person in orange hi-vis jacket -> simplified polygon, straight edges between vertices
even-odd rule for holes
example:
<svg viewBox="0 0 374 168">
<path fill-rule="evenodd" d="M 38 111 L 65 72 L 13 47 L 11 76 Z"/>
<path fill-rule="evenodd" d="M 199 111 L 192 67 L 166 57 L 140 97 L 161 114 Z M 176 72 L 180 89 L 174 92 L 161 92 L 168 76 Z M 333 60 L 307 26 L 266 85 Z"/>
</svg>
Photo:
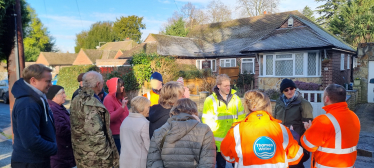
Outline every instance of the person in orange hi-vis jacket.
<svg viewBox="0 0 374 168">
<path fill-rule="evenodd" d="M 325 105 L 323 108 L 326 112 L 326 113 L 315 118 L 312 123 L 304 123 L 307 129 L 303 136 L 300 138 L 302 146 L 307 150 L 314 153 L 312 155 L 312 168 L 353 167 L 357 156 L 356 146 L 359 140 L 360 126 L 360 121 L 356 114 L 349 109 L 347 103 L 345 102 L 346 96 L 346 89 L 340 85 L 335 84 L 331 84 L 325 88 L 323 100 Z"/>
<path fill-rule="evenodd" d="M 282 122 L 274 118 L 269 113 L 271 109 L 270 99 L 263 93 L 259 91 L 247 91 L 244 97 L 246 111 L 250 112 L 244 120 L 239 122 L 235 122 L 223 140 L 221 146 L 221 153 L 227 162 L 235 163 L 236 168 L 256 167 L 277 168 L 279 167 L 286 168 L 290 165 L 296 165 L 301 159 L 303 155 L 303 149 L 293 137 L 289 129 L 280 123 Z"/>
</svg>

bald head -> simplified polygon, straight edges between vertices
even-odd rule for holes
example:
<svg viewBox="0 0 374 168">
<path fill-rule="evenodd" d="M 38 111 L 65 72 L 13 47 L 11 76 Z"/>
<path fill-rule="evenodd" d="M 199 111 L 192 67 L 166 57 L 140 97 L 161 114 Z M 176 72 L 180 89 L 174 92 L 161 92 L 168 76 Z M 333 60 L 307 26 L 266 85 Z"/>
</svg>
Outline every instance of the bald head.
<svg viewBox="0 0 374 168">
<path fill-rule="evenodd" d="M 103 78 L 101 74 L 95 71 L 89 71 L 83 75 L 83 87 L 85 87 L 93 89 L 95 92 L 95 94 L 99 94 L 101 92 L 103 85 Z"/>
</svg>

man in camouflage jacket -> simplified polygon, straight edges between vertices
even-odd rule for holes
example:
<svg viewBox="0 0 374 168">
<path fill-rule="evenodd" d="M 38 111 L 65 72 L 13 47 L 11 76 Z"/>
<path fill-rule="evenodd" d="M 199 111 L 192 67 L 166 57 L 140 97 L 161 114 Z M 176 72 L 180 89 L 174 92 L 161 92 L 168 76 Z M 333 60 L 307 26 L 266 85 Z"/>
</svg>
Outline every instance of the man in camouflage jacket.
<svg viewBox="0 0 374 168">
<path fill-rule="evenodd" d="M 91 71 L 85 74 L 83 78 L 83 87 L 81 91 L 71 103 L 71 114 L 70 118 L 71 122 L 72 140 L 72 145 L 76 162 L 78 168 L 112 168 L 110 167 L 119 168 L 119 156 L 110 128 L 110 118 L 109 113 L 98 97 L 97 95 L 101 90 L 103 86 L 103 80 L 101 74 Z"/>
</svg>

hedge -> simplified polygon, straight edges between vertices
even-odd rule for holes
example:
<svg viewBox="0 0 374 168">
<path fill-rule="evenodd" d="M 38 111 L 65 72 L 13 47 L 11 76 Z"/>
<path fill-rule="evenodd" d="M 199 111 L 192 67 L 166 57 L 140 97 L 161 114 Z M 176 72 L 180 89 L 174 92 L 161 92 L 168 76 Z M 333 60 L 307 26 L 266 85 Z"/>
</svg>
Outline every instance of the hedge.
<svg viewBox="0 0 374 168">
<path fill-rule="evenodd" d="M 96 71 L 100 71 L 99 70 L 95 65 L 75 65 L 77 66 L 65 67 L 64 67 L 60 70 L 58 79 L 57 84 L 63 87 L 64 87 L 65 92 L 68 100 L 69 99 L 73 96 L 72 95 L 77 88 L 79 88 L 79 84 L 77 80 L 77 76 L 78 77 L 80 73 L 84 73 L 92 70 Z"/>
</svg>

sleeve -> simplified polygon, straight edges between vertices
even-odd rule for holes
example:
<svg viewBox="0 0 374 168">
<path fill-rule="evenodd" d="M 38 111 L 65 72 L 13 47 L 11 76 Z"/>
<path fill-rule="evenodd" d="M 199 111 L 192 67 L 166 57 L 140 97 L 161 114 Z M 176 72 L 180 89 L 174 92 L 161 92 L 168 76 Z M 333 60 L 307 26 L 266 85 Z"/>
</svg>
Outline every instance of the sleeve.
<svg viewBox="0 0 374 168">
<path fill-rule="evenodd" d="M 27 149 L 36 154 L 39 154 L 47 156 L 51 156 L 56 154 L 57 152 L 57 146 L 56 142 L 54 142 L 48 141 L 42 138 L 40 134 L 40 123 L 41 118 L 45 118 L 44 114 L 42 115 L 39 108 L 38 108 L 34 106 L 29 106 L 17 112 L 18 114 L 14 121 L 12 122 L 17 122 L 17 130 L 19 133 L 20 139 L 22 144 L 25 149 Z"/>
<path fill-rule="evenodd" d="M 244 107 L 241 100 L 239 96 L 235 95 L 237 97 L 238 101 L 238 111 L 239 115 L 238 117 L 238 121 L 241 121 L 245 119 L 246 118 L 246 114 L 244 110 Z"/>
<path fill-rule="evenodd" d="M 143 142 L 144 146 L 147 151 L 149 151 L 150 144 L 149 131 L 149 122 L 145 123 L 147 124 L 144 124 L 141 130 L 141 138 Z"/>
<path fill-rule="evenodd" d="M 215 130 L 216 131 L 217 124 L 215 118 L 213 118 L 217 115 L 213 113 L 215 112 L 214 111 L 212 99 L 209 97 L 207 97 L 204 102 L 204 105 L 202 117 L 202 123 L 204 123 L 208 125 L 214 133 Z"/>
<path fill-rule="evenodd" d="M 297 165 L 299 163 L 303 156 L 304 155 L 303 150 L 303 149 L 293 137 L 293 136 L 290 130 L 286 127 L 284 127 L 287 131 L 288 136 L 289 138 L 289 142 L 285 152 L 286 152 L 287 158 L 287 162 L 288 160 L 289 165 Z"/>
<path fill-rule="evenodd" d="M 202 146 L 202 149 L 200 153 L 200 158 L 199 165 L 196 167 L 198 168 L 215 167 L 216 161 L 216 149 L 214 137 L 212 132 L 209 127 L 205 125 L 206 127 L 206 134 L 205 134 Z"/>
<path fill-rule="evenodd" d="M 278 101 L 277 101 L 273 112 L 272 110 L 272 113 L 271 113 L 275 119 L 281 120 L 279 119 L 281 118 L 277 118 L 277 114 L 279 110 L 278 111 L 279 105 Z M 282 120 L 282 122 L 283 122 L 283 121 Z"/>
<path fill-rule="evenodd" d="M 55 122 L 56 134 L 58 136 L 64 136 L 69 135 L 71 134 L 70 125 L 67 120 L 66 121 L 64 117 L 60 115 L 55 115 L 58 113 L 54 113 L 53 117 L 54 117 Z"/>
<path fill-rule="evenodd" d="M 232 163 L 236 163 L 234 162 L 239 160 L 239 159 L 235 150 L 236 143 L 235 142 L 234 131 L 233 126 L 228 132 L 223 140 L 221 144 L 221 154 L 226 161 Z M 239 126 L 238 124 L 237 126 Z"/>
<path fill-rule="evenodd" d="M 304 99 L 301 105 L 302 109 L 302 121 L 304 122 L 308 122 L 310 119 L 312 122 L 313 118 L 313 108 L 311 104 L 309 104 L 311 103 L 305 100 Z"/>
<path fill-rule="evenodd" d="M 103 103 L 106 108 L 109 112 L 110 116 L 110 121 L 113 121 L 119 117 L 120 117 L 120 115 L 124 112 L 125 112 L 126 107 L 124 108 L 123 109 L 121 105 L 121 107 L 117 108 L 113 105 L 113 101 L 112 103 L 109 95 L 104 101 Z"/>
<path fill-rule="evenodd" d="M 161 139 L 166 135 L 169 124 L 164 124 L 162 127 L 156 130 L 155 131 L 151 139 L 150 145 L 147 157 L 147 168 L 164 168 L 163 162 L 161 156 L 161 152 L 160 147 Z"/>
<path fill-rule="evenodd" d="M 320 115 L 313 120 L 312 125 L 310 128 L 305 131 L 304 135 L 300 138 L 301 144 L 307 151 L 311 152 L 315 152 L 318 148 L 318 147 L 323 145 L 327 136 L 331 135 L 335 135 L 332 125 L 331 121 L 324 115 Z"/>
</svg>

